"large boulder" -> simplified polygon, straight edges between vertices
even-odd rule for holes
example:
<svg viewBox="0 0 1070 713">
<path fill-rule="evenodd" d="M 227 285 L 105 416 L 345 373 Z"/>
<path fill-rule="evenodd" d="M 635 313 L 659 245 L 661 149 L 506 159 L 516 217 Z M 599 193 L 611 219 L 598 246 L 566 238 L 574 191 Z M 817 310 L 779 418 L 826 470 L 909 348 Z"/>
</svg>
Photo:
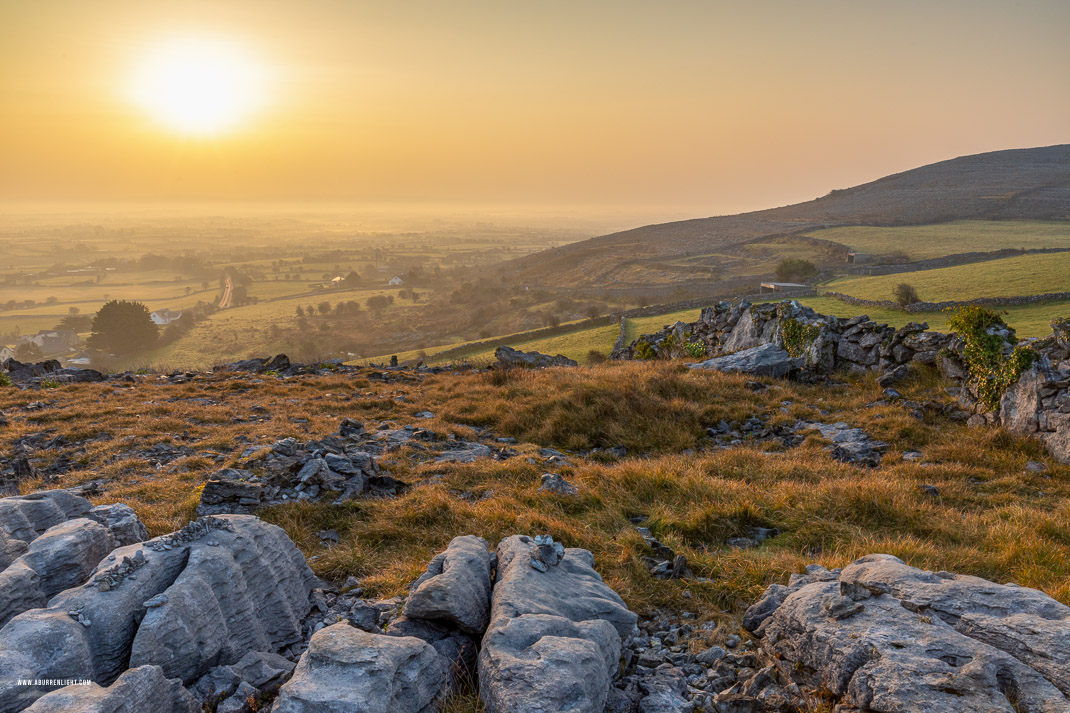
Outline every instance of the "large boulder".
<svg viewBox="0 0 1070 713">
<path fill-rule="evenodd" d="M 182 685 L 182 681 L 167 678 L 159 667 L 143 666 L 126 671 L 112 685 L 105 688 L 94 683 L 69 685 L 44 695 L 27 709 L 27 713 L 144 713 L 149 710 L 155 713 L 201 713 L 202 706 Z"/>
<path fill-rule="evenodd" d="M 99 563 L 113 548 L 115 544 L 107 528 L 89 519 L 77 518 L 54 526 L 32 542 L 25 553 L 0 573 L 0 628 L 14 616 L 29 609 L 43 607 L 53 595 L 83 582 Z"/>
<path fill-rule="evenodd" d="M 20 540 L 27 544 L 50 528 L 69 519 L 87 516 L 93 507 L 89 501 L 64 490 L 40 491 L 22 496 L 0 498 L 0 529 L 8 538 Z"/>
<path fill-rule="evenodd" d="M 716 357 L 689 365 L 690 368 L 714 370 L 725 372 L 737 372 L 757 376 L 782 377 L 788 375 L 795 367 L 791 357 L 783 348 L 772 343 L 767 343 L 723 356 Z"/>
<path fill-rule="evenodd" d="M 432 646 L 417 638 L 373 634 L 339 623 L 322 629 L 312 636 L 307 653 L 303 654 L 289 682 L 282 686 L 272 713 L 432 713 L 447 687 L 447 665 Z"/>
<path fill-rule="evenodd" d="M 589 551 L 573 548 L 554 550 L 550 556 L 540 553 L 540 547 L 551 547 L 521 535 L 504 539 L 498 546 L 498 567 L 493 594 L 491 619 L 479 658 L 480 692 L 488 713 L 519 713 L 523 711 L 569 711 L 573 713 L 602 713 L 617 666 L 622 640 L 632 634 L 637 618 L 594 569 L 593 557 Z"/>
<path fill-rule="evenodd" d="M 213 666 L 233 663 L 248 651 L 276 651 L 302 639 L 301 621 L 310 608 L 309 598 L 315 578 L 298 550 L 281 529 L 250 516 L 235 515 L 198 520 L 177 533 L 117 549 L 99 565 L 87 584 L 58 593 L 46 607 L 22 612 L 0 629 L 0 669 L 7 673 L 0 681 L 0 713 L 20 711 L 48 691 L 48 686 L 17 686 L 17 679 L 90 679 L 102 685 L 112 684 L 126 668 L 149 664 L 159 665 L 166 676 L 191 682 Z"/>
<path fill-rule="evenodd" d="M 496 348 L 495 357 L 503 367 L 539 368 L 557 366 L 578 366 L 577 362 L 560 354 L 553 356 L 546 355 L 535 351 L 527 352 L 520 351 L 504 345 Z"/>
<path fill-rule="evenodd" d="M 416 582 L 402 612 L 406 617 L 445 622 L 468 634 L 481 635 L 489 622 L 493 560 L 486 541 L 480 537 L 470 535 L 453 538 L 445 551 L 433 558 L 424 574 Z"/>
<path fill-rule="evenodd" d="M 786 675 L 802 685 L 827 689 L 845 710 L 888 712 L 924 710 L 931 713 L 979 711 L 1039 712 L 1070 711 L 1070 608 L 1035 590 L 1009 585 L 999 585 L 980 578 L 914 569 L 891 555 L 868 555 L 838 573 L 821 570 L 794 579 L 789 588 L 774 584 L 744 618 L 745 625 L 762 637 L 761 646 Z"/>
</svg>

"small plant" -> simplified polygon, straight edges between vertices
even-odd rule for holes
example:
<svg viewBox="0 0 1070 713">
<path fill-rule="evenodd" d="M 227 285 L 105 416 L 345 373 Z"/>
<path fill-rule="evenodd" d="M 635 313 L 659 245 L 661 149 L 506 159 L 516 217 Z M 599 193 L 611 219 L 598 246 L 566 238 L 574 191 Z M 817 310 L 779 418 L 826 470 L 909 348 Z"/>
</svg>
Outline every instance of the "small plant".
<svg viewBox="0 0 1070 713">
<path fill-rule="evenodd" d="M 40 382 L 41 388 L 52 389 L 58 388 L 62 385 L 58 380 L 54 379 L 45 379 Z"/>
<path fill-rule="evenodd" d="M 705 345 L 700 342 L 692 342 L 686 344 L 684 348 L 688 356 L 698 359 L 705 356 L 707 354 Z"/>
<path fill-rule="evenodd" d="M 12 385 L 12 381 L 7 373 L 0 373 L 0 387 L 8 387 Z"/>
<path fill-rule="evenodd" d="M 637 360 L 652 360 L 657 358 L 658 354 L 657 349 L 648 341 L 644 339 L 637 342 L 634 351 L 634 355 Z"/>
<path fill-rule="evenodd" d="M 277 370 L 268 370 L 264 372 L 264 376 L 269 376 L 278 377 L 281 373 Z"/>
<path fill-rule="evenodd" d="M 605 363 L 607 360 L 606 354 L 596 349 L 591 349 L 587 354 L 587 363 L 592 365 Z"/>
<path fill-rule="evenodd" d="M 1031 348 L 1017 346 L 1017 340 L 1000 315 L 1006 313 L 998 313 L 975 304 L 949 309 L 953 313 L 948 322 L 951 329 L 959 336 L 963 343 L 962 358 L 971 386 L 982 403 L 991 411 L 997 411 L 1003 395 L 1035 361 L 1036 353 Z M 1005 355 L 1003 349 L 1006 341 L 1015 346 L 1009 355 Z"/>
<path fill-rule="evenodd" d="M 920 298 L 915 288 L 907 283 L 900 283 L 894 288 L 893 295 L 895 301 L 899 306 L 904 308 L 912 304 L 919 302 Z"/>
<path fill-rule="evenodd" d="M 806 325 L 791 317 L 781 319 L 781 328 L 784 348 L 792 358 L 800 357 L 820 335 L 820 327 L 816 324 Z"/>
</svg>

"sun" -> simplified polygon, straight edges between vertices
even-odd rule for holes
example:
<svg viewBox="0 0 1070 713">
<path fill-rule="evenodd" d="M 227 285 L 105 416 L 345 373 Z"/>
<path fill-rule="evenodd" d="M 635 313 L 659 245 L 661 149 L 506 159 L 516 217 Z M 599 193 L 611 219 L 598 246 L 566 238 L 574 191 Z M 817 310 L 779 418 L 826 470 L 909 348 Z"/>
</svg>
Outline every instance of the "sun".
<svg viewBox="0 0 1070 713">
<path fill-rule="evenodd" d="M 263 102 L 264 69 L 239 45 L 222 40 L 203 38 L 183 38 L 170 40 L 153 46 L 137 64 L 131 81 L 130 94 L 134 101 L 157 120 L 170 129 L 186 135 L 214 135 L 233 130 L 249 117 Z"/>
</svg>

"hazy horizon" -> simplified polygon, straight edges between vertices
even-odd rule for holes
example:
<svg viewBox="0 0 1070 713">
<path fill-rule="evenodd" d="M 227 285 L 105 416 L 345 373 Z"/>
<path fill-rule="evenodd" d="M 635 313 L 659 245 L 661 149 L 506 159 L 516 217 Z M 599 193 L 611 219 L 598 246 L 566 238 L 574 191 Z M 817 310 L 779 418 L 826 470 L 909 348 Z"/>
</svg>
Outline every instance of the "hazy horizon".
<svg viewBox="0 0 1070 713">
<path fill-rule="evenodd" d="M 1043 0 L 1010 6 L 996 2 L 906 2 L 881 7 L 830 0 L 805 6 L 784 2 L 744 6 L 683 1 L 655 5 L 633 2 L 507 6 L 481 1 L 395 5 L 330 2 L 300 8 L 285 2 L 184 3 L 58 0 L 45 4 L 3 3 L 0 84 L 6 107 L 0 118 L 0 201 L 25 205 L 265 203 L 415 206 L 514 207 L 571 214 L 623 212 L 639 223 L 742 212 L 790 204 L 918 166 L 973 153 L 1065 143 L 1070 119 L 1070 46 L 1062 37 L 1070 22 L 1070 4 Z M 193 80 L 234 79 L 234 85 L 221 84 L 205 107 L 187 103 L 189 88 L 167 73 L 192 53 L 204 55 Z"/>
</svg>

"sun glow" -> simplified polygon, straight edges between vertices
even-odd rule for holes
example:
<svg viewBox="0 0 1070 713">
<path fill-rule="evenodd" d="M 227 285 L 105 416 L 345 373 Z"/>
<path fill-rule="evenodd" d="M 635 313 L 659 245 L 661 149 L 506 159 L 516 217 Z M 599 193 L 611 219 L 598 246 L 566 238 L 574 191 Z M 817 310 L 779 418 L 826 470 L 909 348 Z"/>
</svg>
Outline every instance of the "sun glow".
<svg viewBox="0 0 1070 713">
<path fill-rule="evenodd" d="M 263 104 L 264 96 L 264 69 L 239 47 L 225 41 L 200 38 L 172 40 L 153 47 L 139 63 L 133 75 L 130 93 L 135 102 L 168 128 L 189 135 L 213 135 L 232 130 Z"/>
</svg>

